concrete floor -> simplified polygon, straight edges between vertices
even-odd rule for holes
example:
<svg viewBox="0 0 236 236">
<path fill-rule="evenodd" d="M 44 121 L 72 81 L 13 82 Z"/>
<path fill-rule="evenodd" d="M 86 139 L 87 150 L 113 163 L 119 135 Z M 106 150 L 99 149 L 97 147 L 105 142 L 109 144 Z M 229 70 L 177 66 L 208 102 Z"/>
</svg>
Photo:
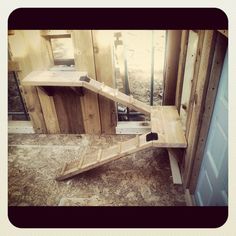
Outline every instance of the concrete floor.
<svg viewBox="0 0 236 236">
<path fill-rule="evenodd" d="M 9 134 L 9 180 L 8 184 L 9 188 L 9 205 L 14 206 L 103 206 L 176 206 L 185 205 L 184 194 L 182 186 L 173 184 L 171 174 L 168 156 L 166 150 L 162 149 L 148 149 L 122 158 L 105 165 L 81 174 L 73 178 L 64 181 L 58 182 L 54 179 L 58 171 L 65 162 L 77 159 L 82 155 L 88 152 L 95 151 L 102 147 L 107 147 L 119 141 L 124 141 L 134 136 L 130 135 L 106 135 L 102 136 L 82 135 L 49 135 L 27 134 Z"/>
</svg>

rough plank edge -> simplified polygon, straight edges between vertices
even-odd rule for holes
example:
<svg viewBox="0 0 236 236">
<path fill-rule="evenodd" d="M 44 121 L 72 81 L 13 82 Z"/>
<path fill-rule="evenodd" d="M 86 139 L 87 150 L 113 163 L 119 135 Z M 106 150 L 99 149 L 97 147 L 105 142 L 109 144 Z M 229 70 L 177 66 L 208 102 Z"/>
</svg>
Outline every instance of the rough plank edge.
<svg viewBox="0 0 236 236">
<path fill-rule="evenodd" d="M 171 170 L 173 181 L 174 184 L 182 184 L 182 181 L 179 167 L 177 159 L 175 156 L 174 150 L 168 149 L 167 148 L 168 152 L 169 158 Z"/>
</svg>

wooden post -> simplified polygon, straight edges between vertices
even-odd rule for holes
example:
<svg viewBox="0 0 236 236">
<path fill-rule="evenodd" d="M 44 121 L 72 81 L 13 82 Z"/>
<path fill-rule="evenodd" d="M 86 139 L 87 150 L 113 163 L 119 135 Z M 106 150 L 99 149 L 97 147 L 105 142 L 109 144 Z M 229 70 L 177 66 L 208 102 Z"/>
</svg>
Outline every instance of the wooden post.
<svg viewBox="0 0 236 236">
<path fill-rule="evenodd" d="M 185 155 L 184 170 L 183 179 L 185 187 L 188 187 L 191 173 L 192 169 L 193 159 L 195 155 L 196 149 L 196 145 L 198 140 L 200 127 L 201 123 L 204 106 L 206 95 L 207 86 L 208 86 L 210 72 L 215 44 L 215 32 L 212 30 L 206 30 L 204 37 L 203 45 L 200 62 L 198 77 L 197 75 L 196 87 L 194 91 L 193 96 L 190 100 L 193 104 L 192 114 L 189 129 L 189 133 L 187 137 L 188 145 Z"/>
<path fill-rule="evenodd" d="M 189 30 L 182 30 L 181 37 L 181 46 L 179 59 L 178 70 L 178 74 L 176 88 L 175 104 L 177 108 L 178 111 L 180 111 L 181 99 L 182 91 L 184 76 L 185 67 L 187 51 L 188 43 Z"/>
</svg>

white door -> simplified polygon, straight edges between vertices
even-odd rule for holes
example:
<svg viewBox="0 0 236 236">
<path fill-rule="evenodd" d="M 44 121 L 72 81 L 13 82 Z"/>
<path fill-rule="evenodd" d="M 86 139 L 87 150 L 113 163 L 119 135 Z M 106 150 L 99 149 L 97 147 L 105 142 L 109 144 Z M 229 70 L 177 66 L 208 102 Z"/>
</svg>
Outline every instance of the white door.
<svg viewBox="0 0 236 236">
<path fill-rule="evenodd" d="M 209 131 L 202 164 L 198 181 L 195 193 L 195 198 L 197 205 L 202 206 L 223 206 L 228 205 L 228 52 L 226 54 L 222 71 L 215 104 L 210 127 Z"/>
</svg>

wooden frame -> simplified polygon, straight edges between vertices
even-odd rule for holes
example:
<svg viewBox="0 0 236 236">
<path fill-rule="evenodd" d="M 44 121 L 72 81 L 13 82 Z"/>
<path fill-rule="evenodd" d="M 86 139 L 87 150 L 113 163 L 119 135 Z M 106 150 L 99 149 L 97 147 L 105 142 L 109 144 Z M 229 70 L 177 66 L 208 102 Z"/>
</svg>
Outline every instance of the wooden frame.
<svg viewBox="0 0 236 236">
<path fill-rule="evenodd" d="M 196 187 L 197 181 L 199 174 L 202 161 L 208 133 L 210 125 L 212 113 L 214 108 L 214 104 L 217 92 L 217 89 L 219 82 L 224 61 L 224 59 L 227 47 L 227 39 L 221 34 L 219 33 L 217 34 L 215 50 L 212 64 L 210 77 L 206 95 L 205 106 L 204 112 L 202 116 L 202 121 L 195 155 L 193 165 L 192 171 L 189 183 L 189 189 L 190 193 L 194 193 Z"/>
<path fill-rule="evenodd" d="M 190 110 L 188 114 L 186 136 L 188 144 L 185 154 L 183 166 L 183 173 L 184 187 L 189 189 L 190 193 L 194 193 L 201 164 L 204 149 L 213 109 L 216 92 L 219 80 L 225 52 L 227 47 L 227 39 L 217 31 L 209 30 L 199 31 L 198 55 L 196 61 L 190 103 Z"/>
</svg>

